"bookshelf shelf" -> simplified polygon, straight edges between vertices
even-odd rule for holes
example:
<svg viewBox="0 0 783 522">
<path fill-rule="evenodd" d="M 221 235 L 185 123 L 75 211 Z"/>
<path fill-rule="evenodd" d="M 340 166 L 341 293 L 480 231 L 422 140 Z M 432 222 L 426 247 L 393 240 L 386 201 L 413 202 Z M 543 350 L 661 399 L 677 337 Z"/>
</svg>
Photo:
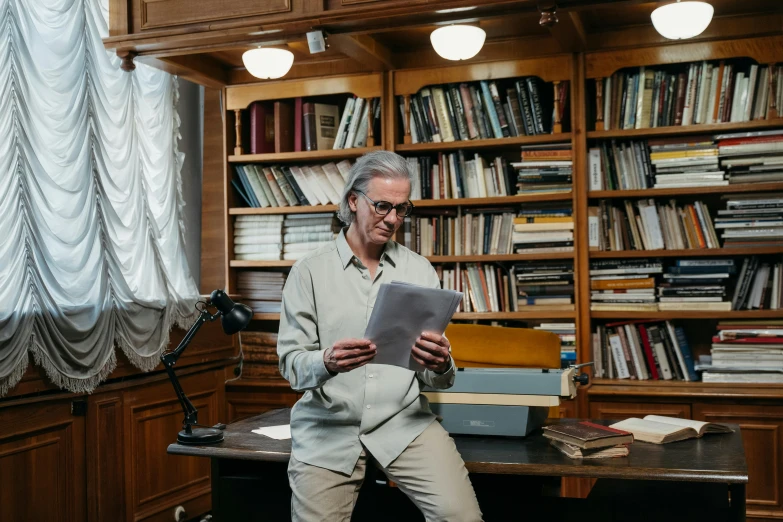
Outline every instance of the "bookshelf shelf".
<svg viewBox="0 0 783 522">
<path fill-rule="evenodd" d="M 268 215 L 291 214 L 314 213 L 335 212 L 339 208 L 335 205 L 319 205 L 315 206 L 302 206 L 280 207 L 253 208 L 249 207 L 237 207 L 229 209 L 229 215 Z"/>
<path fill-rule="evenodd" d="M 573 308 L 569 309 L 564 309 L 561 307 L 556 309 L 548 308 L 544 306 L 536 306 L 535 310 L 514 312 L 459 312 L 454 314 L 453 318 L 456 320 L 523 320 L 546 319 L 575 319 L 575 312 Z"/>
<path fill-rule="evenodd" d="M 477 198 L 431 199 L 433 200 L 412 200 L 413 204 L 417 208 L 448 207 L 467 206 L 498 206 L 537 202 L 552 201 L 566 201 L 570 202 L 572 199 L 572 192 L 564 193 L 550 193 L 534 195 L 522 195 L 491 197 Z"/>
<path fill-rule="evenodd" d="M 255 313 L 253 316 L 253 320 L 262 320 L 275 321 L 279 321 L 281 313 Z"/>
<path fill-rule="evenodd" d="M 359 157 L 369 152 L 383 149 L 377 145 L 376 147 L 368 147 L 344 149 L 277 153 L 229 155 L 228 158 L 229 163 L 272 163 L 295 162 L 310 162 L 324 160 L 332 161 Z"/>
<path fill-rule="evenodd" d="M 636 129 L 616 129 L 600 131 L 587 131 L 587 139 L 634 138 L 647 138 L 703 134 L 715 134 L 769 129 L 777 127 L 783 127 L 783 118 L 765 120 L 757 120 L 746 122 L 707 124 Z"/>
<path fill-rule="evenodd" d="M 451 142 L 404 144 L 395 144 L 395 152 L 401 153 L 453 151 L 462 149 L 471 150 L 478 149 L 507 148 L 524 145 L 533 145 L 555 143 L 571 143 L 571 133 L 559 133 L 555 134 L 550 134 L 502 138 L 470 140 L 460 140 Z"/>
<path fill-rule="evenodd" d="M 263 268 L 286 267 L 291 267 L 296 262 L 293 260 L 282 260 L 266 261 L 244 260 L 230 260 L 230 267 L 235 268 Z"/>
<path fill-rule="evenodd" d="M 771 182 L 767 183 L 738 184 L 725 186 L 703 187 L 690 187 L 662 189 L 618 190 L 610 190 L 592 191 L 588 192 L 588 198 L 593 199 L 628 198 L 646 198 L 668 196 L 741 193 L 758 192 L 779 191 L 783 190 L 783 182 Z"/>
<path fill-rule="evenodd" d="M 783 310 L 741 310 L 737 311 L 591 311 L 590 314 L 593 319 L 611 319 L 626 320 L 639 319 L 662 320 L 689 319 L 738 319 L 742 320 L 757 319 L 783 319 Z"/>
<path fill-rule="evenodd" d="M 573 252 L 552 252 L 554 253 L 530 254 L 487 255 L 481 255 L 439 256 L 428 256 L 427 259 L 432 263 L 453 263 L 458 262 L 462 263 L 477 262 L 523 261 L 566 259 L 571 259 L 575 256 Z"/>
<path fill-rule="evenodd" d="M 734 256 L 763 255 L 772 254 L 783 254 L 783 246 L 774 246 L 772 247 L 721 248 L 703 249 L 665 250 L 644 250 L 622 251 L 598 251 L 590 252 L 590 258 L 597 259 L 616 259 L 639 258 L 672 257 L 689 257 Z"/>
<path fill-rule="evenodd" d="M 587 394 L 594 396 L 615 396 L 619 394 L 652 397 L 703 397 L 740 398 L 744 397 L 778 399 L 783 398 L 783 385 L 774 384 L 740 383 L 713 383 L 678 381 L 614 379 L 593 379 Z"/>
</svg>

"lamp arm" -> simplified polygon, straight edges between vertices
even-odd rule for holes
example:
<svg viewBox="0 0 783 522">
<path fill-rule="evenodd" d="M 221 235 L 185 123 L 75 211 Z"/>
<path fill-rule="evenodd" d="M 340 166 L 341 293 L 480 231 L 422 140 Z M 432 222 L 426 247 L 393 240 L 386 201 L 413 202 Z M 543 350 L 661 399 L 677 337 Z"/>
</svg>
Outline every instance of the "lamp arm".
<svg viewBox="0 0 783 522">
<path fill-rule="evenodd" d="M 219 316 L 210 314 L 206 308 L 202 308 L 200 312 L 199 317 L 186 334 L 175 350 L 164 352 L 161 356 L 161 360 L 171 381 L 183 410 L 185 415 L 183 426 L 186 432 L 190 433 L 192 425 L 198 425 L 196 409 L 184 393 L 174 371 L 174 367 L 180 356 L 202 325 L 208 321 L 213 321 Z"/>
</svg>

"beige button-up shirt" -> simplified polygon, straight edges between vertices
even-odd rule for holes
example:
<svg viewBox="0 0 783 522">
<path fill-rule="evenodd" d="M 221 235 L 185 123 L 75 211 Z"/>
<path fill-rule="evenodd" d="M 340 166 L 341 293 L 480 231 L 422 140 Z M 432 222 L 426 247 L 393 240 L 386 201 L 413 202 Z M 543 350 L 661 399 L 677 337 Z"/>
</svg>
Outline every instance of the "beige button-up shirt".
<svg viewBox="0 0 783 522">
<path fill-rule="evenodd" d="M 343 338 L 363 338 L 380 286 L 395 280 L 431 287 L 441 287 L 436 272 L 426 259 L 393 241 L 387 242 L 374 278 L 353 253 L 342 231 L 335 241 L 298 260 L 292 268 L 284 288 L 277 350 L 280 361 L 280 371 L 294 390 L 305 391 L 304 395 L 294 406 L 291 415 L 292 450 L 299 461 L 346 474 L 351 474 L 364 446 L 382 466 L 388 466 L 435 418 L 421 392 L 423 385 L 444 389 L 453 385 L 455 373 L 453 359 L 450 370 L 441 375 L 429 370 L 417 372 L 391 365 L 367 364 L 357 369 L 333 376 L 326 369 L 321 352 Z"/>
</svg>

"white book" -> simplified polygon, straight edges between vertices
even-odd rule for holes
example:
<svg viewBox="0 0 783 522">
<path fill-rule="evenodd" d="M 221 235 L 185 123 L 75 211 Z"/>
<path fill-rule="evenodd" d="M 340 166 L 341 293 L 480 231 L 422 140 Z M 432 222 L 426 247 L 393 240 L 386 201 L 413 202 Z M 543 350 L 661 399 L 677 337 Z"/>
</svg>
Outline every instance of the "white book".
<svg viewBox="0 0 783 522">
<path fill-rule="evenodd" d="M 339 162 L 336 165 L 340 174 L 345 182 L 347 182 L 349 177 L 352 166 L 351 161 L 346 159 Z"/>
<path fill-rule="evenodd" d="M 300 167 L 292 166 L 290 170 L 296 182 L 304 194 L 307 200 L 310 205 L 318 205 L 320 201 L 312 189 L 308 180 Z"/>
<path fill-rule="evenodd" d="M 601 165 L 601 149 L 597 148 L 590 148 L 588 158 L 589 166 L 589 191 L 603 190 L 603 179 Z"/>
<path fill-rule="evenodd" d="M 348 98 L 346 103 L 338 128 L 335 140 L 333 145 L 333 149 L 341 149 L 347 147 L 344 147 L 346 139 L 346 129 L 352 117 L 355 100 L 354 98 Z"/>
<path fill-rule="evenodd" d="M 630 418 L 611 425 L 612 428 L 633 433 L 635 440 L 660 444 L 700 437 L 707 433 L 732 433 L 732 429 L 724 425 L 678 418 L 653 415 L 646 415 L 644 419 Z"/>
<path fill-rule="evenodd" d="M 758 65 L 754 64 L 750 66 L 750 70 L 748 78 L 748 85 L 742 109 L 742 116 L 741 121 L 750 121 L 751 119 L 754 100 L 754 96 L 756 93 L 756 89 L 758 73 Z"/>
<path fill-rule="evenodd" d="M 708 101 L 706 109 L 706 114 L 704 122 L 709 124 L 711 123 L 715 123 L 714 118 L 714 109 L 716 100 L 719 95 L 720 84 L 718 84 L 719 74 L 719 67 L 715 66 L 712 70 L 711 81 L 710 81 Z"/>
<path fill-rule="evenodd" d="M 362 147 L 366 147 L 367 143 L 369 124 L 369 111 L 371 107 L 371 103 L 367 102 L 364 105 L 357 130 L 351 147 L 357 148 Z"/>
<path fill-rule="evenodd" d="M 487 189 L 486 182 L 484 175 L 484 166 L 485 166 L 483 158 L 477 153 L 474 156 L 474 161 L 475 175 L 477 182 L 477 193 L 474 197 L 487 197 L 488 193 Z"/>
<path fill-rule="evenodd" d="M 361 119 L 365 104 L 365 99 L 356 97 L 353 109 L 353 113 L 350 121 L 347 126 L 346 133 L 343 144 L 344 149 L 352 148 Z M 365 120 L 366 118 L 366 112 L 365 114 Z"/>
<path fill-rule="evenodd" d="M 747 96 L 747 80 L 744 73 L 737 73 L 734 85 L 734 91 L 732 95 L 732 102 L 731 113 L 729 121 L 732 122 L 737 122 L 741 121 L 741 115 L 744 108 L 744 100 L 743 96 Z"/>
<path fill-rule="evenodd" d="M 603 100 L 604 107 L 603 108 L 603 112 L 604 130 L 610 130 L 612 117 L 611 113 L 612 91 L 611 87 L 612 85 L 612 78 L 611 76 L 604 79 Z"/>
<path fill-rule="evenodd" d="M 651 379 L 646 366 L 645 360 L 637 330 L 635 326 L 630 324 L 628 325 L 624 325 L 626 335 L 634 362 L 635 367 L 638 369 L 639 374 L 637 377 L 641 380 L 646 380 Z"/>
<path fill-rule="evenodd" d="M 611 350 L 616 371 L 615 377 L 619 379 L 629 379 L 630 375 L 626 360 L 625 359 L 621 341 L 618 334 L 615 333 L 608 335 L 609 343 Z"/>
<path fill-rule="evenodd" d="M 345 182 L 335 164 L 333 163 L 328 163 L 321 166 L 321 168 L 325 174 L 334 191 L 337 195 L 337 201 L 333 201 L 334 204 L 339 204 L 345 186 Z"/>
<path fill-rule="evenodd" d="M 327 204 L 334 203 L 338 198 L 336 194 L 334 194 L 334 199 L 331 197 L 334 190 L 326 177 L 326 175 L 320 166 L 314 166 L 310 167 L 302 167 L 303 172 L 305 172 L 311 181 L 311 187 L 322 204 Z"/>
</svg>

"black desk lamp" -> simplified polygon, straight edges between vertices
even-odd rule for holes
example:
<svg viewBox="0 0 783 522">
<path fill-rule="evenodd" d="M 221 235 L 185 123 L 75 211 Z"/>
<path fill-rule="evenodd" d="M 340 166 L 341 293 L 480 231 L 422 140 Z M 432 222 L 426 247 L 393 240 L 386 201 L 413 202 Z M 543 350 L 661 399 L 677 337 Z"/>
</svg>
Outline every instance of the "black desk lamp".
<svg viewBox="0 0 783 522">
<path fill-rule="evenodd" d="M 163 352 L 161 359 L 169 376 L 185 415 L 183 423 L 183 430 L 179 432 L 177 439 L 180 444 L 208 444 L 222 442 L 225 424 L 219 424 L 211 428 L 199 425 L 197 418 L 197 410 L 185 395 L 176 376 L 174 369 L 176 362 L 201 326 L 208 321 L 213 321 L 220 317 L 224 332 L 228 335 L 233 335 L 246 327 L 252 318 L 253 312 L 247 305 L 234 303 L 224 291 L 218 289 L 213 292 L 207 302 L 199 301 L 196 306 L 201 314 L 174 351 Z M 217 309 L 215 315 L 209 312 L 210 305 Z M 193 430 L 192 426 L 202 426 Z"/>
</svg>

